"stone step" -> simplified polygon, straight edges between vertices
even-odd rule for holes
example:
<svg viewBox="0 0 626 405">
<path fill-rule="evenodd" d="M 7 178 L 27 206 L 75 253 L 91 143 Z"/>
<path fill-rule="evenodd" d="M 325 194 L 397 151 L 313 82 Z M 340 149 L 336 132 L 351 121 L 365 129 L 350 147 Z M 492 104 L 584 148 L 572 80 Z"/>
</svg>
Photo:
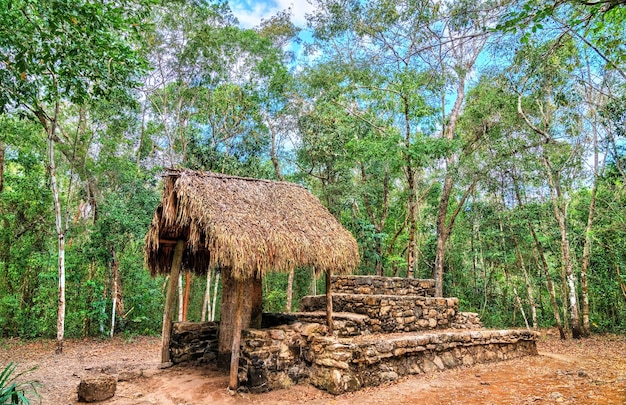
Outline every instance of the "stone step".
<svg viewBox="0 0 626 405">
<path fill-rule="evenodd" d="M 466 331 L 444 330 L 443 331 L 393 334 L 378 334 L 347 339 L 334 337 L 318 336 L 310 343 L 310 351 L 316 355 L 311 357 L 313 365 L 309 381 L 314 385 L 335 394 L 358 390 L 364 387 L 378 385 L 385 382 L 392 381 L 409 374 L 430 373 L 450 368 L 510 359 L 524 356 L 537 354 L 536 343 L 539 333 L 526 330 L 480 330 Z"/>
<path fill-rule="evenodd" d="M 366 315 L 344 312 L 333 312 L 333 333 L 335 336 L 344 337 L 357 336 L 372 333 L 371 319 Z M 327 321 L 327 315 L 325 311 L 317 311 L 313 312 L 300 312 L 292 313 L 291 315 L 295 316 L 299 322 L 306 323 L 317 323 L 326 325 Z"/>
<path fill-rule="evenodd" d="M 458 298 L 435 298 L 415 296 L 381 295 L 347 294 L 332 294 L 333 304 L 333 311 L 354 313 L 370 317 L 368 333 L 382 333 L 405 332 L 450 328 L 457 319 L 458 303 Z M 326 296 L 304 296 L 301 302 L 301 312 L 312 312 L 325 311 L 326 305 Z"/>
<path fill-rule="evenodd" d="M 333 292 L 349 294 L 386 295 L 408 295 L 415 296 L 434 297 L 435 283 L 433 279 L 417 279 L 394 277 L 370 276 L 364 276 L 344 275 L 342 276 L 332 276 L 331 281 Z"/>
</svg>

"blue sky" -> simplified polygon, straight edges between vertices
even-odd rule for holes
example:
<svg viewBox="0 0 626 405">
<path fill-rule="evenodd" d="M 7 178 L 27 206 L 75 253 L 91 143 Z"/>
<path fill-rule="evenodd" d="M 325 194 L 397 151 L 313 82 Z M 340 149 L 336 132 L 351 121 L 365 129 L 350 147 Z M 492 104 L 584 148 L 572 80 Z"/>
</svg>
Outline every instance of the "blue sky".
<svg viewBox="0 0 626 405">
<path fill-rule="evenodd" d="M 295 24 L 303 28 L 306 24 L 305 15 L 313 10 L 312 6 L 305 0 L 229 0 L 230 7 L 242 26 L 246 28 L 250 28 L 259 24 L 262 19 L 266 19 L 280 11 L 291 8 L 292 12 L 292 19 Z"/>
</svg>

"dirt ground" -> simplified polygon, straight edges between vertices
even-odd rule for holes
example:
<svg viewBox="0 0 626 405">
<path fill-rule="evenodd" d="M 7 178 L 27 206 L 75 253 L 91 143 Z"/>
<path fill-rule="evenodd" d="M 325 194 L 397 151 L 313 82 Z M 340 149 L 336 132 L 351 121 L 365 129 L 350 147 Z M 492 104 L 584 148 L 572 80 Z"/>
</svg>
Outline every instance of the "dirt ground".
<svg viewBox="0 0 626 405">
<path fill-rule="evenodd" d="M 626 404 L 626 336 L 610 335 L 594 335 L 591 339 L 560 341 L 555 332 L 544 330 L 538 344 L 540 355 L 502 362 L 455 369 L 428 375 L 409 376 L 393 383 L 364 389 L 358 392 L 334 396 L 308 385 L 301 385 L 260 395 L 247 394 L 231 396 L 227 393 L 227 375 L 209 367 L 173 367 L 163 370 L 159 369 L 160 342 L 158 338 L 139 337 L 128 340 L 117 338 L 110 340 L 87 339 L 67 341 L 63 355 L 54 355 L 55 341 L 24 342 L 16 340 L 0 340 L 0 368 L 11 361 L 19 363 L 19 371 L 38 366 L 36 370 L 27 374 L 24 379 L 38 379 L 43 385 L 39 390 L 43 404 L 74 404 L 77 400 L 76 389 L 81 377 L 93 373 L 116 374 L 120 379 L 115 397 L 100 403 L 120 405 L 137 404 L 184 405 L 223 404 L 334 404 L 339 405 L 390 404 L 527 404 Z"/>
</svg>

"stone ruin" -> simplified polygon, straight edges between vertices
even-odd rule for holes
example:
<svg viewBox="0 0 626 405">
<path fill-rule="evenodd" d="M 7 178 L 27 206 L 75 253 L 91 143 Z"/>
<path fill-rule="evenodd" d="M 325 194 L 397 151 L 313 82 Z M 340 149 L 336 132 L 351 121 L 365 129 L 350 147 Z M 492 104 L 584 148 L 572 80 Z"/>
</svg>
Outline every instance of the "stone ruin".
<svg viewBox="0 0 626 405">
<path fill-rule="evenodd" d="M 425 374 L 450 368 L 510 359 L 537 354 L 536 343 L 538 332 L 526 330 L 486 330 L 476 313 L 458 312 L 458 298 L 434 298 L 434 280 L 407 279 L 370 276 L 334 276 L 331 280 L 333 291 L 333 335 L 326 336 L 326 296 L 307 296 L 301 300 L 301 312 L 285 315 L 264 314 L 265 328 L 243 330 L 239 369 L 239 384 L 253 392 L 259 392 L 288 387 L 296 383 L 308 382 L 333 394 L 339 394 L 395 380 L 408 374 Z M 176 323 L 173 327 L 170 349 L 173 363 L 210 363 L 216 358 L 218 329 L 217 323 Z"/>
</svg>

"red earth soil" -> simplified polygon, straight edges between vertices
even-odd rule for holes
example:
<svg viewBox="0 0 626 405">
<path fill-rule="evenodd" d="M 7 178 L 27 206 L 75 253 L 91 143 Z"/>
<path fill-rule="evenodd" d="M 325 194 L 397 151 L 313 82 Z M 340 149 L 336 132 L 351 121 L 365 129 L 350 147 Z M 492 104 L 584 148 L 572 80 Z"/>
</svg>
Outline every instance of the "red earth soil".
<svg viewBox="0 0 626 405">
<path fill-rule="evenodd" d="M 481 404 L 611 404 L 626 405 L 626 335 L 595 335 L 588 339 L 560 341 L 553 330 L 544 330 L 538 342 L 539 355 L 525 358 L 450 370 L 427 375 L 408 376 L 389 384 L 364 389 L 358 392 L 334 396 L 306 384 L 262 394 L 238 394 L 231 397 L 227 391 L 227 375 L 210 367 L 175 366 L 167 369 L 159 369 L 160 339 L 151 337 L 139 337 L 128 340 L 117 338 L 110 340 L 88 339 L 67 341 L 63 355 L 54 354 L 55 342 L 47 340 L 28 341 L 0 340 L 0 364 L 2 368 L 11 361 L 19 364 L 18 370 L 26 370 L 35 365 L 37 369 L 22 376 L 23 380 L 38 380 L 43 384 L 39 391 L 43 404 L 73 404 L 77 402 L 76 388 L 82 376 L 101 373 L 118 375 L 119 380 L 115 397 L 100 403 L 123 405 L 131 404 L 188 405 L 219 404 L 334 404 L 341 405 L 388 404 Z"/>
</svg>

